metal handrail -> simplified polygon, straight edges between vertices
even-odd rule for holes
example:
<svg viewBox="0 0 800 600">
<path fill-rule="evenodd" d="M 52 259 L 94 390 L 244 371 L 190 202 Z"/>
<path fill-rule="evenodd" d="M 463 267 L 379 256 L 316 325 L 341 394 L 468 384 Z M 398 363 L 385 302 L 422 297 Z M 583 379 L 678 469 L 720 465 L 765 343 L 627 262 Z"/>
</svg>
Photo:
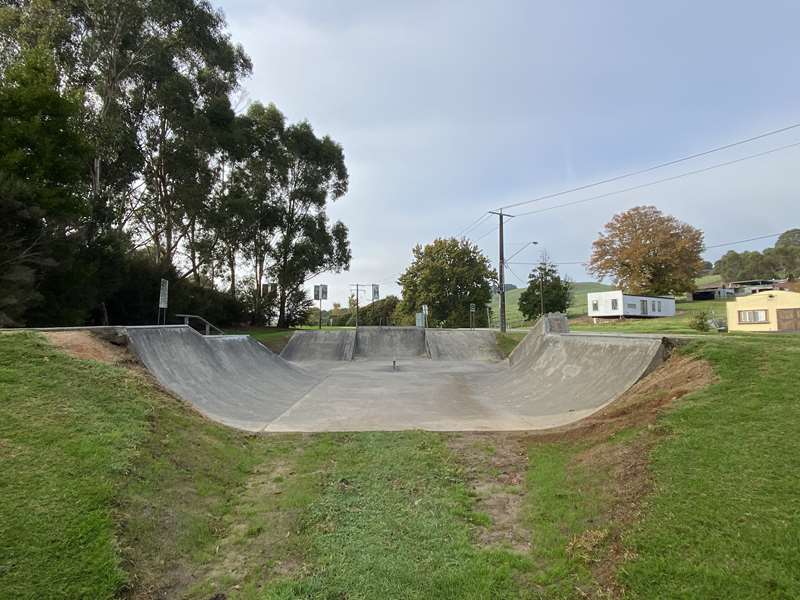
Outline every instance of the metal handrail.
<svg viewBox="0 0 800 600">
<path fill-rule="evenodd" d="M 217 332 L 218 335 L 224 335 L 224 332 L 219 328 L 215 326 L 201 316 L 192 314 L 177 314 L 174 316 L 178 317 L 183 318 L 184 325 L 189 326 L 190 322 L 190 319 L 195 319 L 200 321 L 204 324 L 205 328 L 205 335 L 211 335 L 211 331 L 212 329 Z"/>
</svg>

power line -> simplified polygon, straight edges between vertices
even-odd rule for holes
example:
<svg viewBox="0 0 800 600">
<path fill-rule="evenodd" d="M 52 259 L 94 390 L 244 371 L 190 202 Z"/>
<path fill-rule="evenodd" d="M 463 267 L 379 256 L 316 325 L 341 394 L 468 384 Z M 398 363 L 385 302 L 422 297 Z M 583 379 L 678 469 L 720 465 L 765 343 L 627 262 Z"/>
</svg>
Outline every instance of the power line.
<svg viewBox="0 0 800 600">
<path fill-rule="evenodd" d="M 483 222 L 492 215 L 487 212 L 482 215 L 472 223 L 458 233 L 456 237 L 461 237 L 474 228 Z"/>
<path fill-rule="evenodd" d="M 705 247 L 705 250 L 733 245 L 759 240 L 771 238 L 781 236 L 780 232 L 775 234 L 769 234 L 736 241 L 713 245 Z"/>
<path fill-rule="evenodd" d="M 521 217 L 584 203 L 650 187 L 663 183 L 680 179 L 686 177 L 699 174 L 764 156 L 788 149 L 800 146 L 800 142 L 796 142 L 765 151 L 691 171 L 686 172 L 646 183 L 578 200 L 568 202 L 551 206 L 545 208 L 516 214 L 516 217 Z"/>
<path fill-rule="evenodd" d="M 748 242 L 778 237 L 782 234 L 780 233 L 775 233 L 773 234 L 769 234 L 757 236 L 740 240 L 716 244 L 704 247 L 704 251 L 711 249 L 735 245 Z M 552 262 L 551 264 L 558 266 L 565 265 L 586 265 L 590 261 L 586 260 L 584 261 Z M 541 264 L 541 261 L 533 262 L 525 262 L 516 261 L 505 264 L 510 264 L 528 266 L 536 266 Z"/>
<path fill-rule="evenodd" d="M 665 162 L 649 167 L 609 178 L 591 183 L 561 191 L 544 195 L 533 199 L 510 204 L 501 207 L 496 210 L 502 210 L 524 205 L 560 196 L 628 178 L 705 156 L 764 138 L 795 129 L 800 127 L 800 122 L 791 125 L 770 131 L 694 154 Z"/>
</svg>

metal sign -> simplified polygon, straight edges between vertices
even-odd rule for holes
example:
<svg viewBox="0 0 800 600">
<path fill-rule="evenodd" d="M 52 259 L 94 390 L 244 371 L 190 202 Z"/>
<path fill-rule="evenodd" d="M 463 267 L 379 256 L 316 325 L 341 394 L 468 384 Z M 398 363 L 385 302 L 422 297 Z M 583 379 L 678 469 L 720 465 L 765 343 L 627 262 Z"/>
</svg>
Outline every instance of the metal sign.
<svg viewBox="0 0 800 600">
<path fill-rule="evenodd" d="M 372 284 L 372 300 L 375 301 L 379 300 L 379 285 L 377 284 Z"/>
<path fill-rule="evenodd" d="M 328 285 L 314 285 L 314 300 L 327 300 L 328 296 L 327 291 L 328 293 Z"/>
<path fill-rule="evenodd" d="M 475 303 L 470 303 L 470 308 L 469 308 L 471 313 L 475 313 L 476 311 L 476 307 Z"/>
<path fill-rule="evenodd" d="M 166 309 L 168 306 L 168 288 L 169 282 L 165 279 L 161 279 L 160 284 L 159 305 L 159 309 Z"/>
</svg>

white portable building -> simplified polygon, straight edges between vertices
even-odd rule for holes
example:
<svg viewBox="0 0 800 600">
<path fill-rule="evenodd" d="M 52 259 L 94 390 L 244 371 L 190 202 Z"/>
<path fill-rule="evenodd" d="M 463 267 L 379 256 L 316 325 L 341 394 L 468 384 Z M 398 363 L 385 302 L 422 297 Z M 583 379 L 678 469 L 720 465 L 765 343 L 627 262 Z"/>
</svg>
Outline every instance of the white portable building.
<svg viewBox="0 0 800 600">
<path fill-rule="evenodd" d="M 614 291 L 587 293 L 588 305 L 588 317 L 669 317 L 676 315 L 675 297 L 665 296 L 642 296 L 625 294 L 619 289 Z"/>
</svg>

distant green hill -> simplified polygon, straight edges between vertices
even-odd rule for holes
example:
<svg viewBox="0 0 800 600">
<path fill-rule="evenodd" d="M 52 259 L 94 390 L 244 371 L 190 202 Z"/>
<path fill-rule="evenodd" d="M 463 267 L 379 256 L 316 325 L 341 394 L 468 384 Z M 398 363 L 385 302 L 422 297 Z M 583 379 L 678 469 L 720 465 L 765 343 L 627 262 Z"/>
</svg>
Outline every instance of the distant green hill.
<svg viewBox="0 0 800 600">
<path fill-rule="evenodd" d="M 587 315 L 587 293 L 605 291 L 615 288 L 612 286 L 595 282 L 573 282 L 573 300 L 567 312 L 570 316 Z M 507 321 L 509 326 L 516 326 L 524 322 L 524 318 L 518 308 L 519 297 L 523 289 L 510 290 L 506 294 L 506 307 Z M 494 296 L 492 304 L 492 313 L 496 323 L 497 316 L 499 313 L 499 296 Z"/>
</svg>

